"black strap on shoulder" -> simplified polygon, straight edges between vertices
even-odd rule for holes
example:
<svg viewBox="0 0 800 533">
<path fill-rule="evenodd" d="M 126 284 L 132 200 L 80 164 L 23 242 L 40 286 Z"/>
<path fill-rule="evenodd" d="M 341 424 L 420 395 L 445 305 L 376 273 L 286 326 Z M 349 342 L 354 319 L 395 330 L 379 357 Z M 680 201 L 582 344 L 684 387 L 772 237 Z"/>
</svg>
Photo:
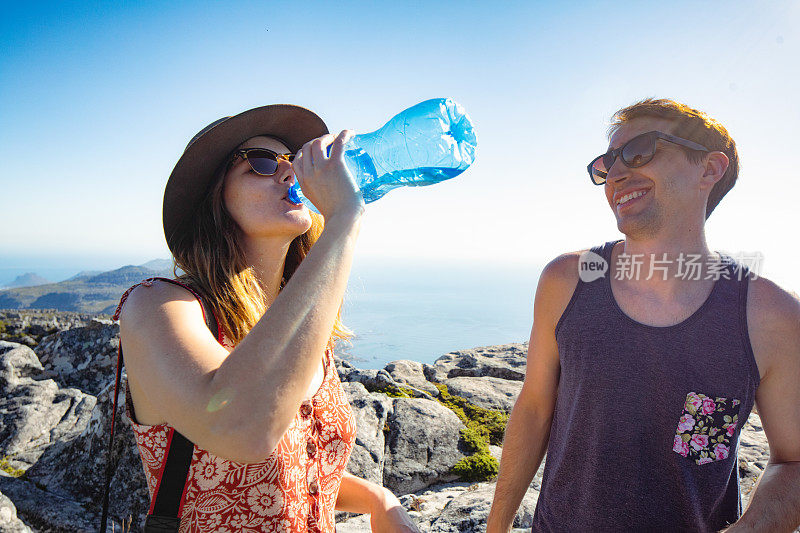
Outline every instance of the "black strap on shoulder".
<svg viewBox="0 0 800 533">
<path fill-rule="evenodd" d="M 174 533 L 179 531 L 180 518 L 165 517 L 154 515 L 147 515 L 144 527 L 144 533 Z"/>
<path fill-rule="evenodd" d="M 194 448 L 194 444 L 181 434 L 173 429 L 171 438 L 167 447 L 167 457 L 163 473 L 154 498 L 153 513 L 147 516 L 144 529 L 145 533 L 158 533 L 177 532 L 180 520 L 178 515 L 184 489 L 188 475 Z M 111 459 L 115 429 L 115 422 L 123 361 L 122 346 L 119 342 L 113 405 L 111 431 L 107 456 L 106 475 L 100 533 L 105 533 L 108 514 L 110 481 L 112 476 Z M 199 301 L 203 310 L 204 318 L 207 326 L 214 336 L 218 339 L 218 324 L 213 311 L 196 291 L 180 282 L 169 278 L 156 277 L 145 280 L 141 284 L 150 285 L 154 279 L 158 279 L 182 286 L 190 291 Z M 123 295 L 120 307 L 130 291 L 133 287 Z M 119 308 L 114 317 L 118 318 Z"/>
</svg>

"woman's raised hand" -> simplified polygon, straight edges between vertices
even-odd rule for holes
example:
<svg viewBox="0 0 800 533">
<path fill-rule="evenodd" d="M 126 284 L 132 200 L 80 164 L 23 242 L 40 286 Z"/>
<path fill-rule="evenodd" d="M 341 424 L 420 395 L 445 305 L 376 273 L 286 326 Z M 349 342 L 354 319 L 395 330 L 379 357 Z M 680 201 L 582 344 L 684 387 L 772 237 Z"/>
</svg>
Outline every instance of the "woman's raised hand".
<svg viewBox="0 0 800 533">
<path fill-rule="evenodd" d="M 315 205 L 326 219 L 340 213 L 348 215 L 358 215 L 363 212 L 364 204 L 361 193 L 344 161 L 344 145 L 355 133 L 351 130 L 344 130 L 336 136 L 329 134 L 307 142 L 296 155 L 292 165 L 294 172 L 298 179 L 304 195 Z M 329 157 L 327 150 L 329 144 L 331 148 Z"/>
</svg>

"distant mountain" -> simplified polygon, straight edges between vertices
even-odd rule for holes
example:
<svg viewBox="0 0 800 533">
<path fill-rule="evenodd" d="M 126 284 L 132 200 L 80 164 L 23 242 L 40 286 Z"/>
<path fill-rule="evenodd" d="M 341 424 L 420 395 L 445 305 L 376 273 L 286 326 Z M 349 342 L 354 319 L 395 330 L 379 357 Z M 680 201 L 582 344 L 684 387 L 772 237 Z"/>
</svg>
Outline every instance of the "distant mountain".
<svg viewBox="0 0 800 533">
<path fill-rule="evenodd" d="M 58 283 L 52 283 L 42 278 L 44 284 L 11 288 L 0 291 L 0 309 L 52 309 L 85 313 L 98 313 L 109 314 L 113 313 L 123 293 L 131 286 L 146 278 L 157 276 L 174 278 L 171 260 L 157 259 L 139 266 L 130 265 L 109 271 L 84 271 L 69 279 Z M 151 265 L 160 268 L 149 268 L 145 265 Z"/>
<path fill-rule="evenodd" d="M 155 259 L 138 266 L 150 269 L 160 271 L 170 269 L 172 269 L 173 263 L 172 259 Z"/>
<path fill-rule="evenodd" d="M 94 270 L 90 271 L 82 271 L 64 281 L 69 281 L 76 280 L 82 278 L 92 277 L 93 276 L 101 273 L 104 271 L 98 270 Z"/>
<path fill-rule="evenodd" d="M 30 272 L 18 276 L 11 282 L 3 287 L 1 288 L 18 288 L 48 284 L 52 282 L 35 273 Z"/>
<path fill-rule="evenodd" d="M 165 271 L 158 271 L 140 266 L 133 266 L 132 265 L 122 267 L 118 269 L 101 273 L 84 279 L 86 283 L 97 284 L 124 284 L 128 283 L 132 284 L 152 276 L 159 275 L 165 275 Z"/>
</svg>

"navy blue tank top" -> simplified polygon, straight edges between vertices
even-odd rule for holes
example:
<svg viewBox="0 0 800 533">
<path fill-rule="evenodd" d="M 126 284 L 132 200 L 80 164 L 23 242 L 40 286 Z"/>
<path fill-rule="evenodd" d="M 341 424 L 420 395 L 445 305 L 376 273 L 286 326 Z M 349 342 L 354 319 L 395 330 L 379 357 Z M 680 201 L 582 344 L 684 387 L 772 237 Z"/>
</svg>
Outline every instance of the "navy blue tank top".
<svg viewBox="0 0 800 533">
<path fill-rule="evenodd" d="M 534 515 L 533 532 L 637 532 L 716 531 L 737 520 L 741 513 L 737 460 L 740 432 L 751 411 L 760 377 L 747 333 L 746 300 L 749 272 L 745 266 L 722 254 L 723 267 L 708 298 L 694 314 L 674 326 L 658 327 L 641 324 L 625 314 L 614 299 L 610 284 L 611 268 L 605 275 L 590 282 L 580 281 L 555 329 L 561 368 L 559 385 L 539 500 Z M 591 249 L 610 265 L 613 242 Z"/>
</svg>

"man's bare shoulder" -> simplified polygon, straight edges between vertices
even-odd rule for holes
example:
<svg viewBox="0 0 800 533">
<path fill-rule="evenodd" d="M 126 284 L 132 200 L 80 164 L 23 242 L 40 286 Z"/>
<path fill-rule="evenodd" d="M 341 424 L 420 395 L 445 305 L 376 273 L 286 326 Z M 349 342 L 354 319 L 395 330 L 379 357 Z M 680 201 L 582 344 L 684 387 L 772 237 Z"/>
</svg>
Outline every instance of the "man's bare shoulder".
<svg viewBox="0 0 800 533">
<path fill-rule="evenodd" d="M 542 272 L 541 278 L 544 282 L 558 286 L 574 288 L 578 281 L 579 277 L 579 265 L 581 256 L 589 250 L 580 250 L 561 254 L 550 261 L 545 267 Z"/>
<path fill-rule="evenodd" d="M 797 293 L 783 288 L 774 282 L 764 277 L 756 277 L 749 280 L 748 304 L 749 309 L 760 324 L 767 327 L 800 327 L 800 298 Z"/>
<path fill-rule="evenodd" d="M 800 364 L 800 298 L 797 293 L 786 290 L 767 278 L 756 277 L 750 279 L 747 303 L 748 331 L 753 349 L 763 377 L 765 373 L 778 368 L 783 369 Z"/>
<path fill-rule="evenodd" d="M 551 260 L 544 268 L 540 277 L 537 290 L 537 299 L 540 312 L 544 311 L 550 318 L 555 323 L 565 310 L 579 282 L 579 265 L 581 256 L 586 250 L 577 251 L 564 253 Z"/>
</svg>

